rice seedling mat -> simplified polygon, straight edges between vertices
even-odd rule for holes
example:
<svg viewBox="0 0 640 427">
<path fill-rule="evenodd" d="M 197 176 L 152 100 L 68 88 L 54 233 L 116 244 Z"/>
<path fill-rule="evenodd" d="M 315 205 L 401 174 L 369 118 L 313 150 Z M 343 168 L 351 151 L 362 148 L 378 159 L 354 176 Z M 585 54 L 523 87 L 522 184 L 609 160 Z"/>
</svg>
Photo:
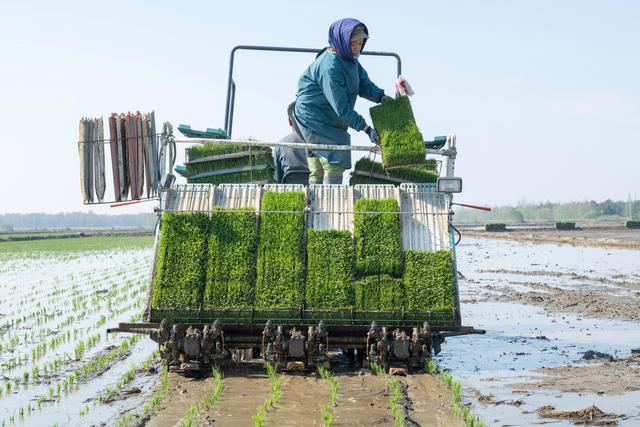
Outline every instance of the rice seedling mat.
<svg viewBox="0 0 640 427">
<path fill-rule="evenodd" d="M 305 225 L 304 210 L 306 203 L 306 195 L 303 186 L 266 186 L 262 195 L 258 245 L 255 307 L 263 309 L 290 309 L 302 306 L 304 300 L 305 234 Z"/>
<path fill-rule="evenodd" d="M 408 97 L 402 96 L 370 108 L 370 114 L 374 127 L 379 135 L 384 168 L 391 168 L 424 163 L 426 154 L 424 139 L 417 126 L 415 120 Z"/>
</svg>

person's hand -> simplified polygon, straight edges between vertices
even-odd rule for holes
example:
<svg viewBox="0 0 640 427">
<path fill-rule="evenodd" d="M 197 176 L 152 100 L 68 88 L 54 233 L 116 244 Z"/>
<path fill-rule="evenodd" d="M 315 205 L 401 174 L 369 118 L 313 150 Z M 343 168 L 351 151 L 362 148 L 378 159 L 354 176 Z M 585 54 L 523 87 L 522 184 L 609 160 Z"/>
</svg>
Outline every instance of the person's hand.
<svg viewBox="0 0 640 427">
<path fill-rule="evenodd" d="M 366 130 L 365 131 L 369 137 L 371 142 L 377 145 L 381 144 L 380 143 L 380 139 L 378 134 L 374 128 L 373 127 L 367 126 Z"/>
<path fill-rule="evenodd" d="M 394 100 L 395 99 L 391 97 L 386 95 L 383 95 L 381 98 L 380 103 L 383 103 Z"/>
</svg>

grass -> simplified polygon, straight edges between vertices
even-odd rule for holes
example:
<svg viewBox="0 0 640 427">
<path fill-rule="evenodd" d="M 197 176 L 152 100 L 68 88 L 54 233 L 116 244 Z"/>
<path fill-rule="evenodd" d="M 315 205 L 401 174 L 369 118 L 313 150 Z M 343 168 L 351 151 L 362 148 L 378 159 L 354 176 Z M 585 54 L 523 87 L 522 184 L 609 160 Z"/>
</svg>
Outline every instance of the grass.
<svg viewBox="0 0 640 427">
<path fill-rule="evenodd" d="M 29 240 L 31 241 L 0 241 L 0 253 L 42 253 L 46 252 L 50 253 L 69 252 L 91 251 L 121 249 L 135 249 L 149 247 L 153 245 L 154 236 L 93 236 L 89 237 L 83 237 L 59 239 Z"/>
<path fill-rule="evenodd" d="M 439 311 L 452 310 L 455 304 L 455 289 L 451 253 L 447 250 L 433 252 L 416 250 L 407 250 L 405 254 L 406 265 L 403 279 L 406 297 L 404 306 L 409 310 L 430 311 Z"/>
<path fill-rule="evenodd" d="M 255 307 L 260 308 L 282 308 L 287 309 L 300 307 L 304 299 L 304 225 L 305 194 L 301 192 L 265 192 L 262 198 L 258 247 Z"/>
<path fill-rule="evenodd" d="M 321 309 L 349 309 L 354 303 L 354 290 L 353 283 L 355 263 L 355 247 L 352 235 L 349 231 L 327 230 L 308 229 L 307 260 L 306 307 Z"/>
<path fill-rule="evenodd" d="M 163 218 L 160 234 L 160 238 L 155 276 L 153 280 L 153 292 L 151 304 L 152 308 L 179 309 L 196 309 L 200 307 L 202 291 L 204 287 L 205 277 L 205 261 L 207 245 L 207 237 L 209 225 L 209 218 L 206 214 L 198 213 L 166 213 Z"/>
<path fill-rule="evenodd" d="M 374 128 L 379 132 L 383 162 L 384 168 L 424 163 L 426 154 L 424 140 L 416 124 L 408 97 L 402 96 L 393 100 L 370 108 L 370 113 Z"/>
<path fill-rule="evenodd" d="M 246 212 L 228 212 L 218 209 L 212 213 L 208 244 L 208 255 L 204 302 L 205 309 L 223 307 L 250 307 L 254 300 L 254 287 L 256 240 L 256 215 L 254 210 L 248 208 Z"/>
<path fill-rule="evenodd" d="M 398 277 L 402 274 L 403 266 L 403 258 L 401 238 L 400 234 L 399 209 L 398 202 L 394 199 L 373 199 L 359 198 L 354 205 L 354 224 L 356 244 L 356 269 L 358 274 L 363 275 L 389 274 Z"/>
</svg>

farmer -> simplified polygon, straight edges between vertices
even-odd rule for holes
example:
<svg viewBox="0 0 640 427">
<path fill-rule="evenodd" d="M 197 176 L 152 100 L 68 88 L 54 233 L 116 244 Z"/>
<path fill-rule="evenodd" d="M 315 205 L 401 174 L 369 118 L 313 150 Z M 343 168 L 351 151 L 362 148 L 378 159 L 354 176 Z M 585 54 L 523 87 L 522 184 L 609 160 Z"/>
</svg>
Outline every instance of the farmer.
<svg viewBox="0 0 640 427">
<path fill-rule="evenodd" d="M 275 168 L 274 177 L 277 183 L 298 184 L 308 185 L 309 181 L 309 168 L 307 162 L 307 150 L 302 148 L 294 148 L 290 147 L 276 146 L 273 153 Z M 305 143 L 300 135 L 293 117 L 293 111 L 295 103 L 290 103 L 287 109 L 288 121 L 293 131 L 289 134 L 279 141 L 284 142 Z"/>
<path fill-rule="evenodd" d="M 294 115 L 305 142 L 316 144 L 350 145 L 350 136 L 346 129 L 350 127 L 358 131 L 365 131 L 372 142 L 378 144 L 380 139 L 377 134 L 354 109 L 357 96 L 379 103 L 392 99 L 384 94 L 384 91 L 371 82 L 365 70 L 357 61 L 369 36 L 367 26 L 355 19 L 348 18 L 334 22 L 329 29 L 329 39 L 330 47 L 323 49 L 299 79 L 297 99 L 295 104 Z M 318 184 L 323 182 L 327 184 L 341 184 L 343 172 L 351 167 L 351 154 L 347 151 L 314 150 L 309 152 L 307 159 L 310 171 L 310 184 Z"/>
</svg>

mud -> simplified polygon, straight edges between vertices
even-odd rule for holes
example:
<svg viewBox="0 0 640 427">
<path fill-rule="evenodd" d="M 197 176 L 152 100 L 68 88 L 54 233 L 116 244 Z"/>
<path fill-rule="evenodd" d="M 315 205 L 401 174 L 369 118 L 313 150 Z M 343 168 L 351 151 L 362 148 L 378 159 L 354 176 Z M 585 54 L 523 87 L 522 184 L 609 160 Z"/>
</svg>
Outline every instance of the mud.
<svg viewBox="0 0 640 427">
<path fill-rule="evenodd" d="M 334 374 L 339 383 L 339 395 L 337 405 L 331 408 L 333 413 L 333 426 L 393 426 L 388 390 L 385 378 L 373 375 L 365 371 L 340 369 Z M 251 417 L 264 402 L 271 397 L 271 383 L 262 370 L 238 368 L 224 370 L 224 390 L 220 398 L 209 411 L 202 409 L 194 425 L 220 426 L 254 425 Z M 330 403 L 331 396 L 328 382 L 319 378 L 315 373 L 292 372 L 281 374 L 282 394 L 279 403 L 268 409 L 265 426 L 322 426 L 321 408 L 324 403 Z M 432 426 L 462 426 L 463 422 L 453 416 L 451 410 L 451 392 L 440 385 L 435 378 L 427 374 L 415 374 L 401 378 L 405 395 L 404 403 L 408 422 L 413 425 Z M 214 382 L 212 378 L 188 379 L 173 374 L 169 376 L 170 388 L 168 395 L 143 425 L 158 427 L 175 426 L 193 403 L 202 401 L 213 388 Z"/>
<path fill-rule="evenodd" d="M 464 229 L 464 236 L 507 240 L 520 242 L 539 243 L 552 243 L 582 246 L 635 249 L 640 249 L 640 230 L 620 227 L 612 227 L 610 228 L 588 228 L 566 231 L 551 229 L 542 229 L 534 230 L 528 229 L 516 230 L 512 230 L 505 232 L 487 232 L 482 230 Z"/>
<path fill-rule="evenodd" d="M 448 339 L 436 361 L 463 382 L 462 403 L 471 404 L 487 425 L 523 425 L 546 424 L 569 426 L 574 424 L 635 426 L 640 424 L 640 367 L 630 356 L 634 348 L 640 347 L 640 251 L 629 249 L 597 246 L 598 240 L 591 241 L 592 246 L 542 241 L 509 241 L 503 233 L 499 239 L 469 238 L 469 233 L 463 233 L 465 237 L 457 248 L 462 317 L 463 323 L 487 330 L 486 336 L 471 336 Z M 588 231 L 559 233 L 578 237 Z"/>
<path fill-rule="evenodd" d="M 579 313 L 586 316 L 601 317 L 635 320 L 640 320 L 640 285 L 636 284 L 633 285 L 634 292 L 618 296 L 612 293 L 605 293 L 601 290 L 591 289 L 587 287 L 580 289 L 569 289 L 541 284 L 518 282 L 528 289 L 524 291 L 517 291 L 507 286 L 490 288 L 492 293 L 485 296 L 482 300 L 517 301 L 526 304 L 540 305 L 550 311 Z"/>
<path fill-rule="evenodd" d="M 406 415 L 420 426 L 461 426 L 465 424 L 453 417 L 451 405 L 451 392 L 443 388 L 435 377 L 428 375 L 408 375 L 404 381 L 407 387 L 408 400 L 410 400 L 410 409 Z"/>
<path fill-rule="evenodd" d="M 633 356 L 627 358 L 601 363 L 594 363 L 564 366 L 551 368 L 540 368 L 533 371 L 543 375 L 542 377 L 534 377 L 532 382 L 507 385 L 515 390 L 525 390 L 529 391 L 542 388 L 568 392 L 619 395 L 633 391 L 640 391 L 640 357 Z"/>
<path fill-rule="evenodd" d="M 554 406 L 550 405 L 542 406 L 536 411 L 541 417 L 562 420 L 570 420 L 575 423 L 593 425 L 601 425 L 599 426 L 609 425 L 613 426 L 617 425 L 617 421 L 618 415 L 605 413 L 601 409 L 594 405 L 590 407 L 578 410 L 570 410 L 562 411 L 556 410 Z"/>
</svg>

